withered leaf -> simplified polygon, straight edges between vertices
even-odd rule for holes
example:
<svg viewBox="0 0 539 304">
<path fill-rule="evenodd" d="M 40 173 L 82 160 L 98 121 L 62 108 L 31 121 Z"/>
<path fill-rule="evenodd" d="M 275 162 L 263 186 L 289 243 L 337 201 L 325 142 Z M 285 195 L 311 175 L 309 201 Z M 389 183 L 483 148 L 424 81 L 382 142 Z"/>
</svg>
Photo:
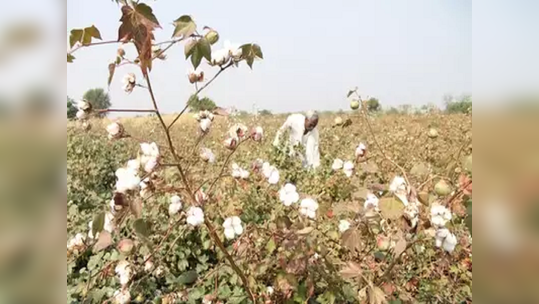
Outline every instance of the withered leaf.
<svg viewBox="0 0 539 304">
<path fill-rule="evenodd" d="M 139 55 L 140 65 L 143 75 L 146 76 L 149 70 L 151 72 L 152 62 L 152 42 L 154 39 L 153 31 L 157 28 L 161 28 L 157 19 L 149 6 L 143 3 L 137 3 L 133 8 L 127 5 L 122 6 L 122 16 L 120 20 L 121 24 L 119 30 L 118 41 L 124 42 L 133 41 Z"/>
<path fill-rule="evenodd" d="M 362 246 L 360 232 L 356 229 L 349 229 L 343 233 L 342 240 L 343 246 L 352 251 L 356 250 L 360 250 Z"/>
<path fill-rule="evenodd" d="M 341 276 L 346 279 L 353 279 L 361 277 L 362 271 L 361 266 L 357 263 L 350 261 L 346 263 L 346 265 L 340 272 Z"/>
<path fill-rule="evenodd" d="M 99 233 L 99 237 L 97 242 L 96 243 L 93 248 L 93 253 L 98 252 L 107 248 L 111 245 L 112 245 L 112 238 L 111 234 L 107 231 L 102 231 Z"/>
</svg>

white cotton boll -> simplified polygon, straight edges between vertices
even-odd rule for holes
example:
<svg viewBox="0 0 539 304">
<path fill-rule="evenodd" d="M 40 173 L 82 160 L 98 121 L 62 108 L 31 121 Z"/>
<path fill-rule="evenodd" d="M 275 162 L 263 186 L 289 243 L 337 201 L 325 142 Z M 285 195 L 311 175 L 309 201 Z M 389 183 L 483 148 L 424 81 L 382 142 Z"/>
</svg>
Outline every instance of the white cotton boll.
<svg viewBox="0 0 539 304">
<path fill-rule="evenodd" d="M 132 172 L 137 172 L 139 169 L 141 165 L 140 161 L 137 159 L 132 159 L 134 160 L 129 160 L 127 164 L 127 169 L 134 171 Z"/>
<path fill-rule="evenodd" d="M 336 171 L 342 169 L 344 164 L 343 160 L 339 159 L 335 159 L 332 166 L 332 170 Z"/>
<path fill-rule="evenodd" d="M 316 211 L 317 211 L 319 207 L 318 203 L 314 200 L 310 198 L 306 198 L 301 201 L 300 206 L 300 213 L 312 219 L 316 219 Z"/>
<path fill-rule="evenodd" d="M 224 142 L 225 147 L 231 150 L 233 150 L 237 147 L 238 141 L 239 141 L 237 137 L 228 137 Z"/>
<path fill-rule="evenodd" d="M 72 249 L 76 247 L 80 247 L 83 246 L 86 239 L 86 237 L 84 234 L 80 233 L 78 233 L 68 242 L 67 249 Z"/>
<path fill-rule="evenodd" d="M 360 143 L 356 149 L 355 153 L 356 157 L 361 157 L 365 156 L 366 150 L 367 149 L 365 145 L 366 144 Z"/>
<path fill-rule="evenodd" d="M 206 162 L 213 163 L 215 162 L 215 156 L 213 152 L 210 149 L 206 148 L 202 148 L 201 151 L 200 156 L 202 160 Z"/>
<path fill-rule="evenodd" d="M 117 182 L 116 183 L 116 191 L 121 193 L 125 193 L 127 191 L 132 190 L 136 190 L 139 186 L 141 181 L 140 179 L 133 170 L 128 169 L 124 168 L 121 168 L 116 171 Z"/>
<path fill-rule="evenodd" d="M 114 215 L 110 212 L 105 215 L 105 221 L 103 229 L 106 231 L 107 231 L 112 234 L 115 228 L 114 221 Z"/>
<path fill-rule="evenodd" d="M 377 196 L 373 194 L 369 193 L 364 204 L 364 208 L 367 209 L 372 209 L 370 208 L 377 210 L 379 206 L 379 200 Z"/>
<path fill-rule="evenodd" d="M 280 178 L 280 175 L 278 170 L 274 168 L 273 168 L 268 179 L 268 183 L 274 185 L 278 183 Z"/>
<path fill-rule="evenodd" d="M 190 207 L 187 212 L 187 222 L 188 224 L 196 227 L 197 226 L 203 223 L 204 223 L 204 214 L 201 208 L 197 207 Z"/>
<path fill-rule="evenodd" d="M 450 211 L 444 206 L 436 203 L 432 205 L 431 210 L 431 216 L 430 220 L 433 227 L 438 228 L 444 227 L 448 221 L 452 220 L 452 215 Z"/>
<path fill-rule="evenodd" d="M 347 231 L 350 227 L 351 225 L 349 221 L 345 220 L 341 220 L 339 223 L 339 230 L 341 233 Z"/>
<path fill-rule="evenodd" d="M 353 175 L 354 165 L 351 161 L 346 161 L 343 166 L 343 170 L 345 174 L 347 177 L 351 177 Z"/>
<path fill-rule="evenodd" d="M 398 193 L 404 191 L 406 191 L 406 182 L 404 178 L 399 176 L 396 176 L 390 185 L 389 190 L 394 193 Z"/>
<path fill-rule="evenodd" d="M 240 218 L 236 216 L 226 218 L 223 224 L 224 232 L 226 238 L 229 239 L 233 239 L 237 236 L 242 235 L 243 231 L 242 223 Z"/>
<path fill-rule="evenodd" d="M 81 110 L 79 110 L 76 114 L 77 119 L 82 120 L 84 120 L 88 118 L 88 114 L 85 112 Z"/>
<path fill-rule="evenodd" d="M 131 94 L 134 89 L 136 85 L 136 78 L 135 74 L 131 73 L 127 74 L 126 74 L 123 79 L 123 89 L 126 93 Z"/>
<path fill-rule="evenodd" d="M 125 289 L 125 290 L 118 291 L 120 290 L 115 291 L 114 296 L 114 302 L 118 304 L 129 304 L 131 301 L 131 297 L 130 293 L 128 289 Z"/>
<path fill-rule="evenodd" d="M 264 132 L 262 127 L 258 126 L 259 127 L 254 128 L 251 133 L 251 136 L 253 140 L 258 142 L 262 140 Z"/>
<path fill-rule="evenodd" d="M 449 253 L 452 253 L 457 245 L 458 241 L 455 235 L 451 233 L 448 229 L 444 228 L 443 228 L 436 231 L 435 239 L 435 243 L 436 247 L 440 248 L 440 247 L 444 250 Z"/>
<path fill-rule="evenodd" d="M 244 139 L 248 134 L 248 127 L 242 124 L 236 124 L 230 128 L 229 131 L 229 135 L 232 137 L 236 137 L 240 139 Z"/>
<path fill-rule="evenodd" d="M 272 295 L 274 292 L 274 288 L 272 286 L 268 286 L 266 290 L 266 292 L 270 295 Z"/>
<path fill-rule="evenodd" d="M 91 110 L 92 107 L 90 103 L 84 100 L 81 100 L 77 102 L 76 106 L 78 110 L 87 112 L 87 111 Z"/>
<path fill-rule="evenodd" d="M 223 65 L 229 61 L 230 59 L 230 54 L 228 49 L 221 49 L 219 50 L 213 51 L 211 55 L 211 60 L 210 64 L 214 66 L 218 65 L 219 66 Z"/>
<path fill-rule="evenodd" d="M 419 204 L 417 203 L 413 203 L 405 206 L 404 213 L 404 217 L 409 221 L 410 221 L 412 227 L 416 227 L 419 221 Z"/>
<path fill-rule="evenodd" d="M 154 267 L 154 263 L 150 260 L 148 260 L 147 262 L 146 260 L 144 267 L 144 271 L 148 272 L 152 271 Z"/>
<path fill-rule="evenodd" d="M 273 167 L 267 162 L 264 162 L 262 166 L 262 172 L 265 177 L 268 178 L 270 177 L 272 170 Z"/>
<path fill-rule="evenodd" d="M 160 156 L 159 149 L 156 143 L 154 142 L 150 143 L 142 143 L 140 144 L 141 150 L 143 155 L 150 157 L 154 157 L 158 158 Z"/>
<path fill-rule="evenodd" d="M 120 284 L 123 286 L 127 284 L 130 280 L 131 270 L 129 262 L 128 262 L 124 260 L 119 262 L 115 268 L 115 272 L 118 276 L 120 280 Z"/>
<path fill-rule="evenodd" d="M 149 173 L 153 172 L 158 165 L 158 159 L 155 157 L 150 157 L 146 163 L 144 167 L 145 171 L 145 172 Z"/>
<path fill-rule="evenodd" d="M 116 122 L 113 122 L 106 127 L 106 130 L 108 134 L 108 138 L 111 139 L 116 139 L 121 138 L 121 137 L 123 134 L 123 127 L 120 123 Z"/>
<path fill-rule="evenodd" d="M 209 132 L 211 125 L 211 120 L 206 118 L 200 121 L 199 125 L 202 132 L 205 133 Z"/>
<path fill-rule="evenodd" d="M 297 193 L 297 189 L 295 185 L 288 183 L 283 187 L 281 188 L 279 192 L 280 200 L 286 207 L 290 206 L 294 203 L 297 203 L 299 200 L 299 194 Z"/>
<path fill-rule="evenodd" d="M 169 206 L 169 215 L 172 216 L 178 213 L 182 208 L 181 198 L 180 197 L 176 195 L 171 198 Z"/>
</svg>

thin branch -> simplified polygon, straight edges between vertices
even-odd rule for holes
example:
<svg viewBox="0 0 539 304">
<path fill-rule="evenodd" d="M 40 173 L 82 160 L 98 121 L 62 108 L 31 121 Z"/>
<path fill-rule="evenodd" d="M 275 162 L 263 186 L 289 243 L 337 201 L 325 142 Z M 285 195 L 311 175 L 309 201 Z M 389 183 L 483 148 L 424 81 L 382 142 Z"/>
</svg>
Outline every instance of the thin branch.
<svg viewBox="0 0 539 304">
<path fill-rule="evenodd" d="M 70 55 L 71 55 L 81 48 L 93 46 L 103 45 L 120 43 L 121 42 L 116 40 L 112 40 L 110 41 L 104 41 L 96 42 L 84 45 L 80 44 L 71 49 L 68 53 Z"/>
<path fill-rule="evenodd" d="M 102 114 L 100 113 L 117 112 L 136 113 L 155 113 L 157 112 L 153 109 L 101 109 L 96 112 Z"/>
<path fill-rule="evenodd" d="M 249 140 L 247 138 L 246 140 L 240 141 L 236 147 L 227 157 L 224 163 L 218 176 L 212 183 L 207 192 L 209 194 L 212 190 L 214 186 L 215 186 L 217 182 L 223 175 L 224 170 L 228 167 L 228 164 L 232 156 L 238 149 L 241 144 Z"/>
</svg>

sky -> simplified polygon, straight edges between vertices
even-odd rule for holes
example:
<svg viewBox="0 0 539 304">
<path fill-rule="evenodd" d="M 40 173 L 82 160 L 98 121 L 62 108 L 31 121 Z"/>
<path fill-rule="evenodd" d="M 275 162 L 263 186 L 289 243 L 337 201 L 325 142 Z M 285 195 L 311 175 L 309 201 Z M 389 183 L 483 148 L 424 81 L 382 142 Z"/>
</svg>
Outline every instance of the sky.
<svg viewBox="0 0 539 304">
<path fill-rule="evenodd" d="M 172 21 L 184 14 L 192 15 L 200 28 L 207 24 L 220 33 L 221 38 L 216 47 L 222 47 L 225 40 L 240 44 L 252 42 L 259 44 L 264 52 L 264 60 L 256 62 L 252 71 L 245 65 L 222 74 L 202 95 L 210 97 L 220 106 L 251 110 L 255 102 L 258 108 L 279 112 L 347 109 L 346 92 L 356 85 L 362 94 L 376 97 L 387 107 L 402 104 L 420 105 L 430 103 L 442 104 L 444 93 L 459 95 L 472 92 L 472 1 L 461 0 L 441 1 L 385 1 L 343 0 L 333 1 L 277 0 L 256 3 L 252 1 L 180 1 L 158 0 L 148 1 L 163 28 L 156 33 L 156 41 L 169 40 L 173 30 Z M 176 46 L 169 51 L 167 61 L 155 63 L 151 78 L 162 112 L 179 111 L 194 89 L 187 80 L 186 74 L 191 64 L 184 60 L 183 46 Z M 116 45 L 77 50 L 75 64 L 67 64 L 67 94 L 77 100 L 89 88 L 106 86 L 108 62 L 115 57 Z M 120 10 L 114 2 L 105 0 L 89 1 L 70 0 L 67 4 L 67 30 L 94 25 L 100 29 L 104 40 L 116 39 Z M 150 106 L 147 92 L 140 88 L 127 96 L 121 89 L 121 78 L 128 72 L 140 73 L 136 67 L 123 66 L 117 70 L 110 91 L 113 107 L 144 108 Z M 215 70 L 204 63 L 202 68 L 207 75 L 213 75 Z M 128 50 L 128 55 L 134 56 L 134 50 Z"/>
</svg>

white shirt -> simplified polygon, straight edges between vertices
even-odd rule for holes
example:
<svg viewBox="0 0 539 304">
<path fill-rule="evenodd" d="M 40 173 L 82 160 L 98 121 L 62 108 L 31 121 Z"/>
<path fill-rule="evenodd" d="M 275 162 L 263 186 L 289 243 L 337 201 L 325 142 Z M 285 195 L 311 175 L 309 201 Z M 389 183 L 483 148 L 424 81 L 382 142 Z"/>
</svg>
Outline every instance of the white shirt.
<svg viewBox="0 0 539 304">
<path fill-rule="evenodd" d="M 316 169 L 320 164 L 319 143 L 319 136 L 318 129 L 315 128 L 304 136 L 305 128 L 305 116 L 301 114 L 291 114 L 277 132 L 276 137 L 273 144 L 278 147 L 281 135 L 287 130 L 289 131 L 289 135 L 290 153 L 292 156 L 294 153 L 293 146 L 300 144 L 304 145 L 306 154 L 303 160 L 304 166 L 309 166 Z"/>
</svg>

